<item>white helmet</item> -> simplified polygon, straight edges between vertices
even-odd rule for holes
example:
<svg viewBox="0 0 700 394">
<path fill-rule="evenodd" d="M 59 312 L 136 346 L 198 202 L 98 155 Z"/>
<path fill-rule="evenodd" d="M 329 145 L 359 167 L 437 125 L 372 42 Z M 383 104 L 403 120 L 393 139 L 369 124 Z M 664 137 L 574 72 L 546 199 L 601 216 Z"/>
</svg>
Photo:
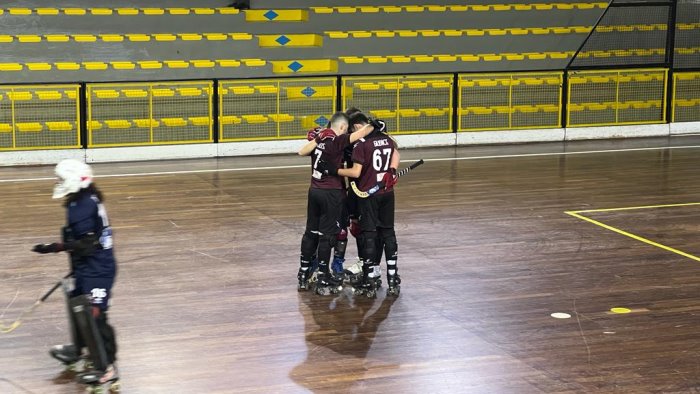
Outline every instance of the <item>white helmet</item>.
<svg viewBox="0 0 700 394">
<path fill-rule="evenodd" d="M 90 166 L 80 161 L 72 159 L 66 159 L 57 164 L 55 168 L 55 173 L 58 178 L 54 187 L 53 198 L 56 199 L 62 198 L 69 194 L 78 192 L 80 190 L 87 187 L 92 183 L 93 177 L 93 173 Z"/>
</svg>

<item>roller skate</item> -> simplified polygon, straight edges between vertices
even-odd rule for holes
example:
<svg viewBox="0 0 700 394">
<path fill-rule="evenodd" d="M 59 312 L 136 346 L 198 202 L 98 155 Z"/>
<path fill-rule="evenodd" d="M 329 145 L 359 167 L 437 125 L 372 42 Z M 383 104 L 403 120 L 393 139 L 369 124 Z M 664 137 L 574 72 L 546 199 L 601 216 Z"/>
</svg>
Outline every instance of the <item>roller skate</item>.
<svg viewBox="0 0 700 394">
<path fill-rule="evenodd" d="M 369 298 L 373 298 L 376 297 L 377 291 L 381 286 L 381 273 L 380 266 L 375 265 L 368 268 L 366 273 L 363 276 L 362 283 L 355 287 L 354 294 L 358 296 L 360 295 L 364 295 Z"/>
<path fill-rule="evenodd" d="M 335 277 L 342 281 L 345 277 L 345 271 L 343 268 L 344 259 L 339 257 L 334 257 L 334 258 L 331 264 L 331 269 Z"/>
<path fill-rule="evenodd" d="M 400 292 L 400 287 L 401 279 L 399 275 L 397 274 L 393 274 L 395 275 L 388 275 L 387 278 L 388 289 L 387 290 L 387 295 L 398 296 L 399 296 Z"/>
<path fill-rule="evenodd" d="M 318 261 L 314 255 L 314 258 L 309 262 L 302 261 L 301 266 L 299 269 L 297 277 L 298 279 L 298 291 L 306 291 L 310 289 L 312 283 L 316 281 L 316 272 L 318 269 Z M 304 269 L 305 262 L 308 268 Z"/>
<path fill-rule="evenodd" d="M 355 263 L 351 265 L 344 269 L 344 275 L 349 281 L 353 286 L 358 286 L 361 284 L 363 276 L 363 261 L 358 259 Z"/>
<path fill-rule="evenodd" d="M 78 380 L 80 383 L 88 386 L 86 390 L 87 393 L 102 394 L 107 392 L 114 393 L 119 392 L 120 388 L 118 369 L 113 364 L 107 367 L 106 371 L 99 371 L 97 370 L 84 373 L 79 375 Z"/>
<path fill-rule="evenodd" d="M 50 355 L 65 365 L 67 371 L 74 372 L 78 372 L 81 368 L 81 361 L 85 361 L 85 357 L 81 355 L 80 351 L 78 350 L 76 346 L 71 344 L 72 345 L 57 345 L 51 348 L 49 352 Z"/>
<path fill-rule="evenodd" d="M 316 293 L 320 295 L 328 295 L 335 294 L 339 293 L 342 289 L 342 281 L 335 277 L 332 273 L 328 272 L 319 272 L 318 279 L 316 285 Z"/>
</svg>

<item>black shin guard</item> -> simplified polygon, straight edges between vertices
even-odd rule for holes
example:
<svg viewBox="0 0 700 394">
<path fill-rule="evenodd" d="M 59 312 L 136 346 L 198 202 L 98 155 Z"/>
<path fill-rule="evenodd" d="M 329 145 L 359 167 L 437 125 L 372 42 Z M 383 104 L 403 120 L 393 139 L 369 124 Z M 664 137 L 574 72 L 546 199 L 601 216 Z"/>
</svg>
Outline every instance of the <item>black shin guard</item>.
<svg viewBox="0 0 700 394">
<path fill-rule="evenodd" d="M 324 235 L 320 236 L 318 247 L 318 258 L 320 267 L 328 267 L 329 262 L 331 257 L 331 253 L 336 243 L 337 239 L 336 235 L 334 234 L 332 235 Z"/>
<path fill-rule="evenodd" d="M 116 361 L 116 357 L 117 349 L 115 332 L 113 327 L 108 323 L 108 319 L 107 312 L 101 311 L 99 315 L 95 320 L 98 330 L 102 338 L 105 350 L 107 362 L 108 364 L 112 364 Z"/>
<path fill-rule="evenodd" d="M 387 263 L 387 274 L 391 276 L 395 275 L 397 271 L 398 249 L 398 244 L 396 238 L 395 232 L 393 228 L 380 228 L 379 230 L 380 236 L 383 241 L 384 245 L 384 251 Z"/>
<path fill-rule="evenodd" d="M 86 295 L 81 295 L 76 297 L 71 298 L 70 303 L 71 309 L 76 321 L 77 328 L 87 347 L 95 370 L 104 371 L 108 368 L 109 362 L 101 332 L 97 322 L 92 313 L 92 306 L 89 299 Z"/>
</svg>

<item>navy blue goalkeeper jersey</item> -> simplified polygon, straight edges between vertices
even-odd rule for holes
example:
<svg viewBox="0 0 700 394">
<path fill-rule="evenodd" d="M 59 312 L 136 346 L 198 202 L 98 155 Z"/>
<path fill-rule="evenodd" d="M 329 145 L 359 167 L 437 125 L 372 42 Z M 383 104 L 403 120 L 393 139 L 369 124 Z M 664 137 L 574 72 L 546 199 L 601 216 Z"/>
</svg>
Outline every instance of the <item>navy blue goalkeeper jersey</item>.
<svg viewBox="0 0 700 394">
<path fill-rule="evenodd" d="M 99 245 L 90 255 L 77 257 L 72 260 L 75 277 L 94 278 L 113 278 L 116 274 L 116 263 L 113 251 L 113 245 L 112 232 L 105 208 L 96 195 L 84 191 L 76 200 L 69 203 L 67 209 L 67 226 L 73 239 L 78 240 L 90 233 L 99 235 Z"/>
</svg>

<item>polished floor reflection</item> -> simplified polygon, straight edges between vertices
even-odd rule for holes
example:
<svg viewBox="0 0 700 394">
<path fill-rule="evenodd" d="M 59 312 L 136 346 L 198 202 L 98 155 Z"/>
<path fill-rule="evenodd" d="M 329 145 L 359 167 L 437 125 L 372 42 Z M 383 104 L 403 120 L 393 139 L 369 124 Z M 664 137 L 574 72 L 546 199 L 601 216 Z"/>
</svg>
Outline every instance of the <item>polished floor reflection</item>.
<svg viewBox="0 0 700 394">
<path fill-rule="evenodd" d="M 397 226 L 402 293 L 398 298 L 386 297 L 382 290 L 376 300 L 353 296 L 349 289 L 328 298 L 296 291 L 299 240 L 303 231 L 308 179 L 307 161 L 293 156 L 95 165 L 98 177 L 115 230 L 116 252 L 120 265 L 111 317 L 117 331 L 124 393 L 380 393 L 692 392 L 699 389 L 700 262 L 564 213 L 574 211 L 646 206 L 642 210 L 596 211 L 586 217 L 691 256 L 700 256 L 697 240 L 700 206 L 656 207 L 661 205 L 700 202 L 700 149 L 695 138 L 596 142 L 404 151 L 407 162 L 420 157 L 431 159 L 397 185 Z M 35 167 L 18 169 L 0 168 L 0 317 L 7 324 L 67 271 L 66 256 L 39 256 L 28 252 L 34 243 L 57 239 L 64 216 L 61 206 L 50 198 L 52 183 L 50 168 Z M 11 334 L 0 334 L 0 393 L 75 393 L 81 389 L 47 354 L 49 346 L 68 340 L 63 299 L 55 295 Z M 352 238 L 347 249 L 349 262 L 357 256 Z M 550 317 L 554 312 L 570 314 L 568 320 Z M 630 309 L 630 313 L 611 313 L 614 307 Z M 277 169 L 250 170 L 258 165 Z M 612 149 L 616 152 L 577 153 Z"/>
</svg>

